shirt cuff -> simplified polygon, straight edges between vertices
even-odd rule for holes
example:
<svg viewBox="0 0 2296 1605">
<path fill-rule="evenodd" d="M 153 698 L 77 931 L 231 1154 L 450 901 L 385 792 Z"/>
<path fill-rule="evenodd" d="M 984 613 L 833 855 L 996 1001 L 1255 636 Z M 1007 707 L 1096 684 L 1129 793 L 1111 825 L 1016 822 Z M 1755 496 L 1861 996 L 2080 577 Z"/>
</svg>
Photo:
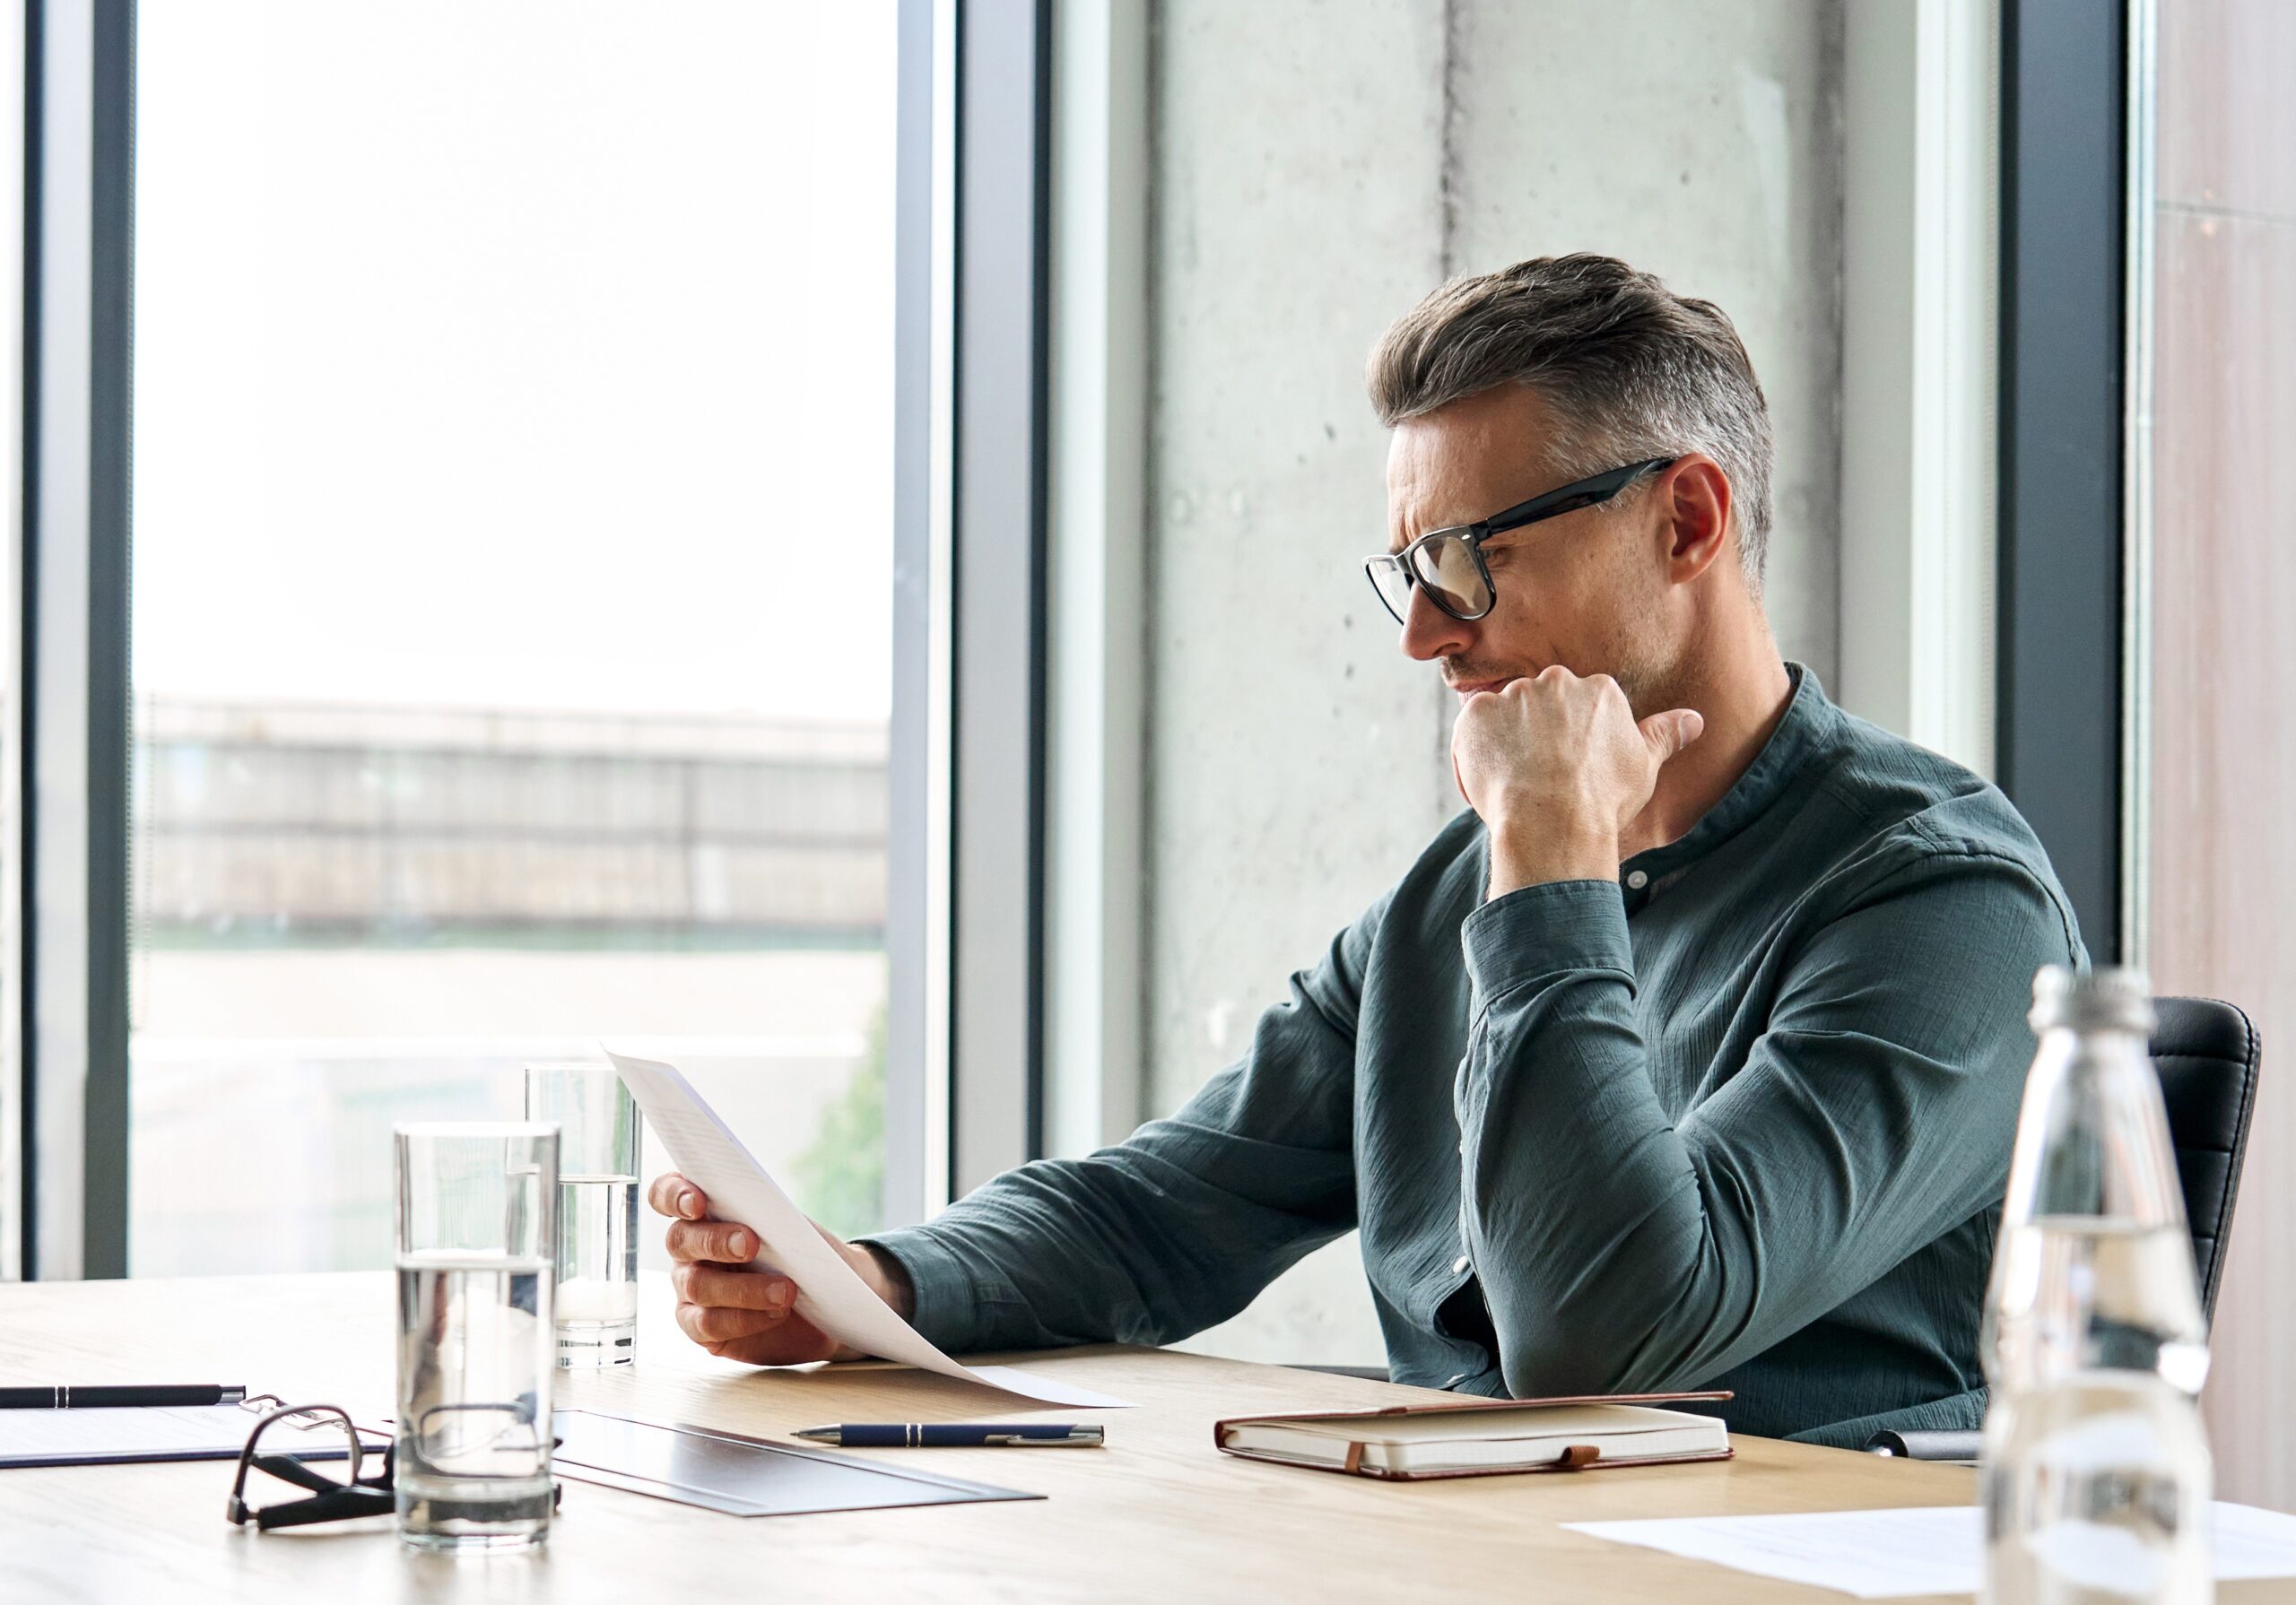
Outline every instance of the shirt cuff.
<svg viewBox="0 0 2296 1605">
<path fill-rule="evenodd" d="M 856 1239 L 856 1243 L 877 1249 L 897 1261 L 909 1279 L 915 1304 L 909 1324 L 944 1352 L 957 1353 L 977 1347 L 980 1305 L 973 1280 L 958 1255 L 937 1239 L 929 1227 L 910 1227 Z"/>
<path fill-rule="evenodd" d="M 1462 945 L 1478 1014 L 1509 992 L 1549 976 L 1593 970 L 1613 970 L 1632 985 L 1634 976 L 1632 950 L 1621 889 L 1615 881 L 1579 880 L 1541 883 L 1517 889 L 1474 909 L 1462 924 Z"/>
</svg>

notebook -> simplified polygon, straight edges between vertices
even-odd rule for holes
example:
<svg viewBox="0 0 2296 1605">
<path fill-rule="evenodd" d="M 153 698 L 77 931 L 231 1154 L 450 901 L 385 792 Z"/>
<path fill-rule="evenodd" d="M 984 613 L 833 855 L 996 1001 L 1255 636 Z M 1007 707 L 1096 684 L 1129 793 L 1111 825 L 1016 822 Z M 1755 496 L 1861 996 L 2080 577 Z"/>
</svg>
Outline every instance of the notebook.
<svg viewBox="0 0 2296 1605">
<path fill-rule="evenodd" d="M 1478 1401 L 1365 1411 L 1236 1418 L 1215 1423 L 1215 1444 L 1238 1456 L 1397 1480 L 1648 1464 L 1727 1458 L 1732 1454 L 1724 1421 L 1713 1416 L 1657 1407 L 1669 1402 L 1727 1401 L 1733 1394 L 1727 1391 L 1515 1401 Z"/>
</svg>

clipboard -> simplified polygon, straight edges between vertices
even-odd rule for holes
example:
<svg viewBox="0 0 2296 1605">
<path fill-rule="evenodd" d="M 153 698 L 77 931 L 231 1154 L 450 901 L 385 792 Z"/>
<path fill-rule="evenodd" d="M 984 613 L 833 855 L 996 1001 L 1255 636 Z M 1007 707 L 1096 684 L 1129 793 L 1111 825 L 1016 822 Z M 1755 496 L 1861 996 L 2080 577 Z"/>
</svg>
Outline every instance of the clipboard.
<svg viewBox="0 0 2296 1605">
<path fill-rule="evenodd" d="M 0 1469 L 199 1461 L 236 1460 L 262 1416 L 288 1403 L 273 1394 L 257 1394 L 239 1402 L 202 1406 L 0 1410 Z M 292 1451 L 298 1459 L 341 1461 L 348 1457 L 338 1422 L 324 1432 L 313 1432 L 309 1453 Z M 389 1445 L 388 1435 L 360 1427 L 361 1444 L 378 1454 Z M 272 1429 L 300 1429 L 291 1420 Z"/>
</svg>

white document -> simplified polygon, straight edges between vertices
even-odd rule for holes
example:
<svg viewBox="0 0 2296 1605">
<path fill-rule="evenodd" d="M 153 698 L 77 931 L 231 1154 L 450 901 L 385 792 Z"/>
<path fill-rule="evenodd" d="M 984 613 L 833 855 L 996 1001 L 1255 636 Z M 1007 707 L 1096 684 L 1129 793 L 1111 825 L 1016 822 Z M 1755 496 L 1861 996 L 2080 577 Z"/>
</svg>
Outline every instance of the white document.
<svg viewBox="0 0 2296 1605">
<path fill-rule="evenodd" d="M 265 1412 L 230 1404 L 177 1407 L 15 1408 L 0 1410 L 0 1467 L 57 1465 L 236 1457 Z M 312 1432 L 307 1442 L 283 1423 L 265 1441 L 283 1453 L 302 1448 L 307 1458 L 345 1459 L 345 1443 L 340 1427 Z M 385 1438 L 370 1434 L 372 1444 L 379 1450 Z"/>
<path fill-rule="evenodd" d="M 1827 1588 L 1867 1600 L 1977 1592 L 1981 1581 L 1981 1529 L 1975 1507 L 1952 1506 L 1752 1516 L 1613 1521 L 1566 1524 L 1570 1531 L 1711 1562 L 1762 1576 Z M 2213 1506 L 2213 1573 L 2219 1582 L 2296 1575 L 2296 1516 L 2220 1501 Z"/>
<path fill-rule="evenodd" d="M 763 1248 L 757 1260 L 789 1276 L 800 1289 L 793 1310 L 825 1333 L 864 1353 L 1051 1404 L 1091 1409 L 1128 1408 L 1126 1401 L 1004 1366 L 967 1366 L 949 1358 L 917 1332 L 865 1285 L 676 1069 L 667 1064 L 613 1054 L 609 1057 L 682 1173 L 707 1194 L 714 1219 L 742 1223 L 756 1233 Z"/>
</svg>

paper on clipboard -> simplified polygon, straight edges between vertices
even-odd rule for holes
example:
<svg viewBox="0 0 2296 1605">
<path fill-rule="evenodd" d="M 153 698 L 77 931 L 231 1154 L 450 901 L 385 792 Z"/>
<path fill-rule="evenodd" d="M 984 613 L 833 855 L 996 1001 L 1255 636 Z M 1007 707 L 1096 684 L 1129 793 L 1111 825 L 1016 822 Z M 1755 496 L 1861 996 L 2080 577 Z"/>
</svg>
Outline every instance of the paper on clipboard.
<svg viewBox="0 0 2296 1605">
<path fill-rule="evenodd" d="M 674 1067 L 608 1052 L 610 1059 L 681 1172 L 708 1195 L 714 1218 L 739 1222 L 755 1231 L 762 1246 L 757 1260 L 786 1273 L 799 1288 L 794 1311 L 825 1333 L 864 1353 L 1050 1404 L 1094 1409 L 1127 1408 L 1126 1401 L 1004 1366 L 969 1367 L 949 1358 L 921 1335 L 865 1285 Z"/>
</svg>

